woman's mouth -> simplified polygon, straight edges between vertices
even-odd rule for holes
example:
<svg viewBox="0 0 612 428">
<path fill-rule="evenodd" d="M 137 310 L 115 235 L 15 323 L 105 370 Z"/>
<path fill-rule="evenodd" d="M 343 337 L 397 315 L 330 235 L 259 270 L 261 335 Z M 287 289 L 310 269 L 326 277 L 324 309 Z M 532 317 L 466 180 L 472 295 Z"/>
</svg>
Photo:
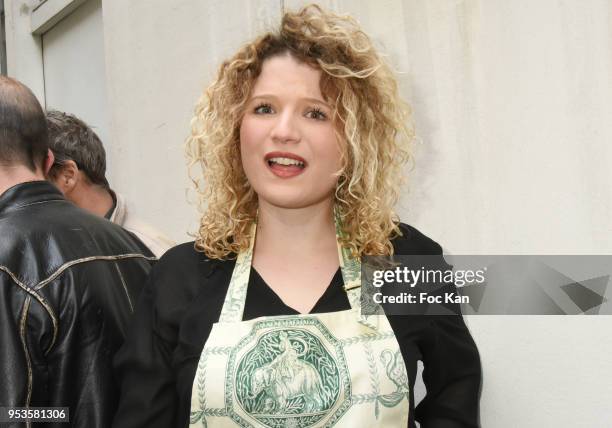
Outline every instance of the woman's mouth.
<svg viewBox="0 0 612 428">
<path fill-rule="evenodd" d="M 281 154 L 271 153 L 265 157 L 266 162 L 270 170 L 277 176 L 281 178 L 288 178 L 296 176 L 302 173 L 306 167 L 306 162 L 301 158 L 292 154 Z"/>
</svg>

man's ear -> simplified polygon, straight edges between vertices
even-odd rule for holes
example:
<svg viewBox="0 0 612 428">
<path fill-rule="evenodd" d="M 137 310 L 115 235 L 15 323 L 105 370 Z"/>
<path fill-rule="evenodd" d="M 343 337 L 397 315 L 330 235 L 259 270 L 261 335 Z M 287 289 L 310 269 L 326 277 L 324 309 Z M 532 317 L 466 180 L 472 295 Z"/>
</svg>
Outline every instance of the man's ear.
<svg viewBox="0 0 612 428">
<path fill-rule="evenodd" d="M 43 172 L 45 176 L 47 176 L 55 160 L 54 153 L 50 150 L 52 149 L 48 149 L 47 154 L 44 160 L 43 168 Z"/>
<path fill-rule="evenodd" d="M 74 190 L 77 185 L 80 178 L 79 170 L 76 164 L 73 160 L 65 160 L 59 168 L 52 181 L 66 197 Z"/>
</svg>

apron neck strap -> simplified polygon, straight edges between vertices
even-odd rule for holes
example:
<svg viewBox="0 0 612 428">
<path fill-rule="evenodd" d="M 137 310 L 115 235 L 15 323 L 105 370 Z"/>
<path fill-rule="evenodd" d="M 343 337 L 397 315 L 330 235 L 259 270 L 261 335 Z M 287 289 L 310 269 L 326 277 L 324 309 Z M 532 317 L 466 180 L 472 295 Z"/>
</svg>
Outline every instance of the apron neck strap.
<svg viewBox="0 0 612 428">
<path fill-rule="evenodd" d="M 256 222 L 253 222 L 250 232 L 250 243 L 248 249 L 238 254 L 226 296 L 223 305 L 219 321 L 223 323 L 230 322 L 241 322 L 243 314 L 252 262 L 256 231 Z M 344 247 L 340 245 L 340 237 L 344 236 L 342 231 L 340 214 L 337 208 L 334 208 L 334 215 L 339 261 L 345 289 L 350 304 L 353 309 L 359 309 L 360 305 L 361 289 L 361 264 L 359 258 L 352 255 L 350 249 Z"/>
<path fill-rule="evenodd" d="M 341 237 L 344 237 L 345 235 L 342 229 L 342 223 L 339 210 L 336 206 L 334 209 L 334 216 L 335 222 L 337 247 L 339 256 L 339 261 L 344 284 L 344 289 L 347 294 L 348 299 L 352 309 L 359 309 L 361 297 L 361 265 L 360 258 L 353 255 L 350 249 L 341 245 Z"/>
</svg>

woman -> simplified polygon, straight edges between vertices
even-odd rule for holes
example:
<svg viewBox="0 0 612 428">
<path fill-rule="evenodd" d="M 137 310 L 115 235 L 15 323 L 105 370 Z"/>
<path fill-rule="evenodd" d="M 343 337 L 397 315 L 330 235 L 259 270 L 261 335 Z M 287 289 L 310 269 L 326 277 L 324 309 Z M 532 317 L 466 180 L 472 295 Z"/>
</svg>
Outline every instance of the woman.
<svg viewBox="0 0 612 428">
<path fill-rule="evenodd" d="M 117 360 L 122 382 L 121 406 L 114 424 L 119 427 L 240 426 L 275 427 L 347 426 L 354 427 L 414 426 L 415 419 L 427 427 L 477 426 L 480 373 L 478 353 L 461 317 L 361 317 L 359 309 L 360 275 L 359 255 L 441 254 L 440 246 L 411 227 L 397 222 L 392 207 L 396 201 L 401 167 L 407 158 L 411 130 L 405 126 L 408 111 L 399 98 L 394 77 L 355 22 L 312 6 L 284 15 L 278 34 L 267 34 L 250 43 L 222 65 L 217 78 L 198 105 L 188 146 L 193 165 L 203 165 L 206 188 L 202 195 L 206 207 L 196 241 L 170 250 L 156 265 L 138 307 L 131 333 Z M 418 358 L 424 361 L 427 396 L 413 412 L 413 388 Z"/>
</svg>

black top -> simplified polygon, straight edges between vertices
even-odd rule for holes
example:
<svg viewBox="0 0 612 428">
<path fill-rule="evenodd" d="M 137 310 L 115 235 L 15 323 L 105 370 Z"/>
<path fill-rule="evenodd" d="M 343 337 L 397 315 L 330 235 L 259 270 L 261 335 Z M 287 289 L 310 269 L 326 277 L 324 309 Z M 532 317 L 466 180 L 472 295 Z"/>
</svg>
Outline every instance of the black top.
<svg viewBox="0 0 612 428">
<path fill-rule="evenodd" d="M 163 256 L 154 268 L 136 309 L 136 313 L 126 343 L 117 356 L 115 362 L 122 385 L 120 408 L 114 422 L 114 427 L 186 427 L 189 423 L 192 385 L 201 352 L 213 325 L 218 320 L 236 260 L 221 261 L 208 259 L 203 253 L 195 251 L 192 242 L 174 247 Z M 415 427 L 415 419 L 428 428 L 477 427 L 481 370 L 478 352 L 461 316 L 387 316 L 400 345 L 410 380 L 410 414 L 409 427 Z M 286 305 L 252 267 L 243 316 L 244 321 L 264 316 L 299 314 Z M 412 227 L 401 224 L 403 236 L 392 240 L 396 255 L 442 255 L 441 247 Z M 333 312 L 350 308 L 339 269 L 311 313 Z M 417 359 L 424 362 L 423 378 L 427 389 L 427 395 L 414 411 L 413 389 L 417 368 Z"/>
</svg>

